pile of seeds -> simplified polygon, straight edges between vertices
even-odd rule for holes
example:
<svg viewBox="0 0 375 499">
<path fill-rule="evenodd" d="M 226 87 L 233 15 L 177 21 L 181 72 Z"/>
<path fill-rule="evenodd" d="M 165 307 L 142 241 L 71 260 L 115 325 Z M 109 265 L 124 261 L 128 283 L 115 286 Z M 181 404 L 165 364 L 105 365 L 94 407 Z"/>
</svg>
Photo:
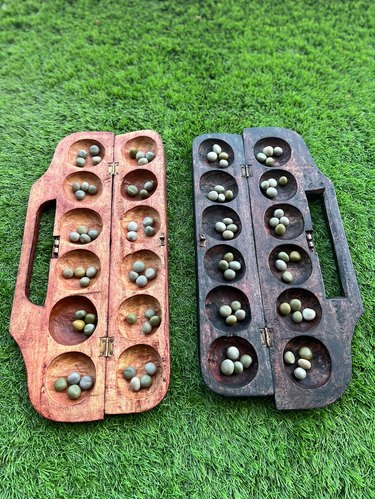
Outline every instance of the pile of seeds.
<svg viewBox="0 0 375 499">
<path fill-rule="evenodd" d="M 130 281 L 134 282 L 139 288 L 143 288 L 147 285 L 148 281 L 155 279 L 157 275 L 157 269 L 150 267 L 146 268 L 145 262 L 141 261 L 134 261 L 132 268 L 128 275 Z"/>
<path fill-rule="evenodd" d="M 276 269 L 283 273 L 281 276 L 283 281 L 290 284 L 293 280 L 293 273 L 287 270 L 287 263 L 291 262 L 298 263 L 301 259 L 301 254 L 297 251 L 294 250 L 289 253 L 289 255 L 285 252 L 279 252 L 276 259 L 275 264 Z"/>
<path fill-rule="evenodd" d="M 223 168 L 227 168 L 229 165 L 228 161 L 229 157 L 228 153 L 222 151 L 221 145 L 215 144 L 212 146 L 212 150 L 208 152 L 206 157 L 209 162 L 214 162 L 218 160 L 219 162 L 219 167 Z"/>
<path fill-rule="evenodd" d="M 102 160 L 103 159 L 99 156 L 100 150 L 100 149 L 97 145 L 93 145 L 89 147 L 89 154 L 91 155 L 92 159 L 92 164 L 95 165 L 99 164 Z M 84 149 L 82 149 L 78 151 L 76 161 L 76 165 L 80 167 L 84 167 L 86 164 L 86 159 L 88 155 L 87 151 Z"/>
<path fill-rule="evenodd" d="M 153 236 L 155 232 L 155 230 L 153 226 L 154 224 L 154 218 L 149 216 L 146 217 L 145 216 L 142 223 L 145 235 L 149 237 Z M 133 221 L 130 221 L 127 226 L 127 239 L 132 242 L 136 241 L 138 238 L 138 226 L 137 222 Z"/>
<path fill-rule="evenodd" d="M 56 392 L 63 392 L 66 390 L 68 398 L 72 400 L 76 400 L 80 398 L 82 391 L 87 391 L 93 388 L 95 381 L 93 377 L 89 375 L 85 375 L 81 376 L 78 372 L 74 371 L 66 377 L 61 377 L 57 379 L 54 383 L 54 388 Z"/>
<path fill-rule="evenodd" d="M 213 190 L 208 192 L 207 198 L 212 201 L 215 201 L 224 203 L 224 202 L 233 200 L 234 195 L 232 190 L 226 190 L 224 186 L 220 185 L 216 185 Z"/>
<path fill-rule="evenodd" d="M 80 287 L 88 287 L 91 279 L 97 275 L 97 268 L 93 266 L 89 267 L 86 269 L 81 266 L 74 269 L 69 267 L 65 267 L 62 272 L 63 277 L 67 279 L 73 278 L 78 278 L 80 281 Z"/>
<path fill-rule="evenodd" d="M 129 154 L 130 158 L 138 160 L 137 161 L 138 165 L 143 166 L 147 164 L 152 161 L 155 157 L 155 153 L 149 150 L 145 152 L 140 150 L 135 149 L 137 148 L 132 148 L 129 150 Z"/>
<path fill-rule="evenodd" d="M 129 366 L 124 369 L 123 374 L 125 380 L 129 381 L 129 387 L 131 391 L 136 392 L 143 388 L 148 388 L 152 385 L 153 379 L 152 377 L 157 373 L 157 366 L 153 362 L 149 362 L 144 365 L 144 374 L 140 376 L 136 376 L 136 368 L 132 366 Z"/>
<path fill-rule="evenodd" d="M 253 360 L 251 356 L 247 354 L 240 356 L 240 352 L 238 348 L 234 346 L 230 346 L 226 351 L 226 359 L 222 362 L 220 367 L 221 371 L 224 375 L 229 376 L 233 374 L 242 374 L 243 370 L 248 368 L 252 365 Z"/>
<path fill-rule="evenodd" d="M 313 357 L 313 354 L 311 349 L 305 346 L 298 350 L 298 355 L 297 366 L 293 372 L 294 376 L 297 380 L 301 380 L 305 379 L 307 375 L 307 371 L 311 369 L 311 361 Z M 286 351 L 284 355 L 284 362 L 289 365 L 295 364 L 296 360 L 295 356 L 292 351 Z"/>
<path fill-rule="evenodd" d="M 229 281 L 233 280 L 236 276 L 236 272 L 237 272 L 242 269 L 241 268 L 241 264 L 239 261 L 235 261 L 233 253 L 227 252 L 229 253 L 224 254 L 223 259 L 220 260 L 218 264 L 218 268 L 222 271 L 223 271 L 223 278 Z"/>
<path fill-rule="evenodd" d="M 238 228 L 236 224 L 234 224 L 233 219 L 227 217 L 223 219 L 215 224 L 215 230 L 219 233 L 221 233 L 222 237 L 224 240 L 228 240 L 233 239 L 236 232 L 237 232 Z"/>
<path fill-rule="evenodd" d="M 275 161 L 274 157 L 278 157 L 282 155 L 284 150 L 280 147 L 265 146 L 267 147 L 264 147 L 262 152 L 257 153 L 256 157 L 257 159 L 260 163 L 264 163 L 268 166 L 273 166 L 275 165 Z"/>
<path fill-rule="evenodd" d="M 297 323 L 301 323 L 303 320 L 307 321 L 311 321 L 315 319 L 317 313 L 313 309 L 309 308 L 302 308 L 302 302 L 298 299 L 292 299 L 289 303 L 285 302 L 281 303 L 278 308 L 281 315 L 287 316 L 291 315 L 292 320 Z"/>
<path fill-rule="evenodd" d="M 233 301 L 228 305 L 224 305 L 220 307 L 219 312 L 220 316 L 224 318 L 227 325 L 233 326 L 239 321 L 243 321 L 246 317 L 246 312 L 242 308 L 240 301 Z"/>
<path fill-rule="evenodd" d="M 270 227 L 274 228 L 275 233 L 279 236 L 283 236 L 285 234 L 287 226 L 290 224 L 289 218 L 286 217 L 284 211 L 281 209 L 276 209 L 273 214 L 273 215 L 269 220 L 268 222 Z"/>
<path fill-rule="evenodd" d="M 161 318 L 155 311 L 155 310 L 150 308 L 145 311 L 144 316 L 147 320 L 143 323 L 141 329 L 143 333 L 147 335 L 152 333 L 153 328 L 158 327 L 161 322 Z M 131 313 L 126 316 L 126 321 L 129 325 L 133 325 L 137 322 L 138 318 L 136 314 Z"/>
<path fill-rule="evenodd" d="M 276 188 L 278 185 L 283 186 L 287 185 L 288 184 L 288 180 L 286 176 L 281 176 L 278 180 L 271 178 L 267 180 L 262 181 L 260 185 L 261 189 L 261 190 L 265 191 L 266 196 L 270 198 L 275 198 L 278 194 L 278 192 Z"/>
<path fill-rule="evenodd" d="M 126 187 L 126 193 L 131 197 L 135 197 L 139 195 L 141 199 L 145 199 L 149 197 L 153 191 L 155 187 L 154 182 L 153 180 L 148 180 L 143 183 L 143 187 L 142 189 L 138 189 L 137 185 L 131 184 Z"/>
<path fill-rule="evenodd" d="M 94 332 L 96 328 L 97 319 L 96 315 L 92 313 L 88 313 L 84 310 L 77 310 L 74 315 L 74 320 L 72 324 L 75 333 L 81 333 L 87 337 L 91 336 Z"/>
<path fill-rule="evenodd" d="M 86 244 L 96 239 L 99 235 L 99 231 L 96 229 L 89 229 L 87 226 L 81 225 L 79 226 L 78 226 L 76 231 L 72 231 L 69 235 L 69 239 L 71 242 L 78 243 Z"/>
<path fill-rule="evenodd" d="M 97 189 L 96 185 L 92 184 L 90 184 L 86 181 L 85 181 L 81 183 L 77 182 L 74 182 L 71 187 L 74 194 L 77 200 L 83 200 L 86 196 L 86 194 L 94 195 L 97 193 Z"/>
</svg>

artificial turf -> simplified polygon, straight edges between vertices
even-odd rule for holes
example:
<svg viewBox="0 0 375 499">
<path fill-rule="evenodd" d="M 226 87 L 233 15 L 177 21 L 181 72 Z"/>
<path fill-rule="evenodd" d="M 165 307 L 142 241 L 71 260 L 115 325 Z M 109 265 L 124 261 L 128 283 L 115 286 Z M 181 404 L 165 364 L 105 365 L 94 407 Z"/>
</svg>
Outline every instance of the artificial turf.
<svg viewBox="0 0 375 499">
<path fill-rule="evenodd" d="M 68 1 L 4 0 L 0 6 L 1 74 L 0 111 L 0 216 L 0 317 L 1 337 L 0 360 L 0 497 L 115 498 L 119 497 L 274 498 L 323 497 L 366 498 L 375 497 L 373 481 L 374 421 L 374 357 L 373 194 L 374 58 L 374 3 L 369 1 L 183 1 Z M 46 171 L 58 141 L 74 131 L 107 130 L 118 134 L 141 129 L 154 129 L 162 136 L 166 153 L 169 221 L 171 385 L 162 404 L 145 414 L 107 417 L 104 421 L 82 424 L 59 424 L 42 419 L 28 401 L 25 369 L 20 351 L 8 331 L 30 185 Z M 198 358 L 191 165 L 191 144 L 195 136 L 208 132 L 238 133 L 250 126 L 276 126 L 294 129 L 303 136 L 319 168 L 333 181 L 366 311 L 355 330 L 353 341 L 353 378 L 345 394 L 334 405 L 311 411 L 277 412 L 272 398 L 224 399 L 206 390 L 201 379 Z M 42 243 L 32 295 L 36 302 L 43 301 L 43 274 L 48 267 Z"/>
</svg>

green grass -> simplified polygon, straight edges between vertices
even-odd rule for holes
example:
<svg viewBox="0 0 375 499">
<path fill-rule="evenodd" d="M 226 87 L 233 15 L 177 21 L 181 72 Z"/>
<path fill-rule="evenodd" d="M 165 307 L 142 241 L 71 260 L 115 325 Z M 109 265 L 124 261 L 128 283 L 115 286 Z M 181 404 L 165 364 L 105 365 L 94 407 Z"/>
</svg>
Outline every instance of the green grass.
<svg viewBox="0 0 375 499">
<path fill-rule="evenodd" d="M 373 165 L 374 93 L 373 64 L 374 7 L 371 1 L 224 1 L 69 1 L 5 0 L 0 7 L 0 169 L 0 273 L 1 348 L 0 353 L 0 498 L 74 497 L 91 498 L 143 497 L 224 498 L 374 497 L 373 476 L 374 324 L 373 231 Z M 85 424 L 58 424 L 42 419 L 29 404 L 23 358 L 8 329 L 30 186 L 46 171 L 58 141 L 71 132 L 86 130 L 109 130 L 117 134 L 140 129 L 154 129 L 162 135 L 167 161 L 170 272 L 170 324 L 172 380 L 165 401 L 152 411 L 140 415 L 107 417 L 104 421 Z M 353 340 L 353 378 L 345 394 L 333 405 L 314 411 L 278 412 L 272 399 L 231 400 L 218 397 L 203 387 L 198 360 L 191 168 L 191 146 L 194 136 L 208 132 L 238 133 L 249 126 L 277 126 L 291 128 L 302 135 L 320 169 L 333 181 L 366 311 L 356 328 Z M 43 298 L 43 281 L 32 288 L 36 300 Z"/>
</svg>

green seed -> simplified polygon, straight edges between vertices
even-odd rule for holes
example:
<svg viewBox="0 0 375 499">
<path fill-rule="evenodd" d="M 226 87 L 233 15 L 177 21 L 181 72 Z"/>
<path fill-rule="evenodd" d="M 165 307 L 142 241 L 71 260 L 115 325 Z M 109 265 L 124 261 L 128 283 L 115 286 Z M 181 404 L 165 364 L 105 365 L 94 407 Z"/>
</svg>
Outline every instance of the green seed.
<svg viewBox="0 0 375 499">
<path fill-rule="evenodd" d="M 93 266 L 91 266 L 87 268 L 86 273 L 86 277 L 93 278 L 97 275 L 97 268 Z"/>
<path fill-rule="evenodd" d="M 144 272 L 146 267 L 143 261 L 135 261 L 132 267 L 135 272 L 139 273 Z"/>
<path fill-rule="evenodd" d="M 130 325 L 132 325 L 136 323 L 137 321 L 137 315 L 132 313 L 130 314 L 128 314 L 126 318 L 126 322 Z"/>
<path fill-rule="evenodd" d="M 138 188 L 134 185 L 129 185 L 128 187 L 127 185 L 126 191 L 129 196 L 134 197 L 138 194 Z"/>
<path fill-rule="evenodd" d="M 137 163 L 139 164 L 137 165 L 143 166 L 149 163 L 148 159 L 145 157 L 141 157 L 143 158 L 138 159 Z"/>
<path fill-rule="evenodd" d="M 301 310 L 302 305 L 300 300 L 298 299 L 292 299 L 289 303 L 290 306 L 292 311 L 297 311 Z"/>
<path fill-rule="evenodd" d="M 131 159 L 134 159 L 136 156 L 137 152 L 138 152 L 136 148 L 131 148 L 129 151 L 129 155 Z"/>
<path fill-rule="evenodd" d="M 234 254 L 229 252 L 225 254 L 223 258 L 225 260 L 228 262 L 232 262 L 234 259 Z"/>
<path fill-rule="evenodd" d="M 277 146 L 278 147 L 275 147 L 273 151 L 273 155 L 279 157 L 277 156 L 281 156 L 283 153 L 283 149 L 281 147 Z"/>
<path fill-rule="evenodd" d="M 55 391 L 60 392 L 64 392 L 68 385 L 67 382 L 65 378 L 61 377 L 62 378 L 58 378 L 54 383 L 54 387 Z"/>
<path fill-rule="evenodd" d="M 267 156 L 265 157 L 269 157 L 273 156 L 273 147 L 271 146 L 265 146 L 267 147 L 263 148 L 263 154 Z"/>
<path fill-rule="evenodd" d="M 288 261 L 289 263 L 289 259 L 290 259 L 287 253 L 285 252 L 279 252 L 277 255 L 277 257 L 278 259 L 283 261 L 287 263 Z"/>
<path fill-rule="evenodd" d="M 302 312 L 302 313 L 304 320 L 309 321 L 310 321 L 314 320 L 316 316 L 316 312 L 313 309 L 309 308 L 305 308 Z"/>
<path fill-rule="evenodd" d="M 98 237 L 99 233 L 99 230 L 95 229 L 90 229 L 88 232 L 88 236 L 92 239 L 90 240 L 94 240 Z"/>
<path fill-rule="evenodd" d="M 76 278 L 80 278 L 85 276 L 86 272 L 84 267 L 81 266 L 74 269 L 74 275 Z"/>
<path fill-rule="evenodd" d="M 275 233 L 280 236 L 281 236 L 285 234 L 286 230 L 285 226 L 282 224 L 278 224 L 275 228 Z"/>
<path fill-rule="evenodd" d="M 234 312 L 241 309 L 241 303 L 238 301 L 235 301 L 231 302 L 230 306 L 231 308 Z"/>
<path fill-rule="evenodd" d="M 235 224 L 232 223 L 227 225 L 227 230 L 232 231 L 234 233 L 236 233 L 238 230 L 238 228 L 236 224 Z"/>
<path fill-rule="evenodd" d="M 143 375 L 142 375 L 140 379 L 140 383 L 142 388 L 148 388 L 152 385 L 153 379 L 152 381 L 152 377 L 147 374 Z"/>
<path fill-rule="evenodd" d="M 154 228 L 150 226 L 146 226 L 144 229 L 144 234 L 145 232 L 146 236 L 150 237 L 154 235 L 155 234 L 155 230 Z"/>
<path fill-rule="evenodd" d="M 157 367 L 153 362 L 149 362 L 145 365 L 144 369 L 145 371 L 148 375 L 153 376 L 157 371 Z"/>
<path fill-rule="evenodd" d="M 148 191 L 144 189 L 143 189 L 139 191 L 139 196 L 140 194 L 141 199 L 145 199 L 149 197 L 149 195 L 150 195 Z"/>
<path fill-rule="evenodd" d="M 150 161 L 152 161 L 155 157 L 155 156 L 154 152 L 150 151 L 147 151 L 146 154 L 146 158 Z"/>
<path fill-rule="evenodd" d="M 292 315 L 292 320 L 297 323 L 298 323 L 302 322 L 303 318 L 302 313 L 299 311 L 294 311 Z"/>
<path fill-rule="evenodd" d="M 234 315 L 229 315 L 225 320 L 226 324 L 229 325 L 233 325 L 237 323 L 237 317 Z"/>
<path fill-rule="evenodd" d="M 136 280 L 139 276 L 139 274 L 138 273 L 134 271 L 130 271 L 128 275 L 130 281 L 135 282 Z"/>
<path fill-rule="evenodd" d="M 74 317 L 76 319 L 85 319 L 85 318 L 87 314 L 88 313 L 84 310 L 79 310 L 75 312 Z"/>
<path fill-rule="evenodd" d="M 266 195 L 270 198 L 275 198 L 278 194 L 278 193 L 277 189 L 273 188 L 274 187 L 269 187 L 266 191 Z"/>
<path fill-rule="evenodd" d="M 136 371 L 136 369 L 132 366 L 128 366 L 130 367 L 125 368 L 123 372 L 123 375 L 126 380 L 130 380 L 135 377 Z"/>
<path fill-rule="evenodd" d="M 81 378 L 80 374 L 76 371 L 75 372 L 71 372 L 66 378 L 69 385 L 71 385 L 78 384 Z"/>
<path fill-rule="evenodd" d="M 244 368 L 243 364 L 239 361 L 235 361 L 234 364 L 234 374 L 241 374 L 243 372 Z"/>
<path fill-rule="evenodd" d="M 234 365 L 233 361 L 229 359 L 225 359 L 221 364 L 220 368 L 222 373 L 227 376 L 229 376 L 233 374 L 234 370 Z"/>
<path fill-rule="evenodd" d="M 81 389 L 78 384 L 74 384 L 68 387 L 67 394 L 69 399 L 75 400 L 79 398 L 81 394 Z"/>
<path fill-rule="evenodd" d="M 294 352 L 288 351 L 284 353 L 284 362 L 287 364 L 291 365 L 295 363 L 295 357 L 293 353 Z"/>
<path fill-rule="evenodd" d="M 147 285 L 148 281 L 147 277 L 143 275 L 140 275 L 136 280 L 136 285 L 141 288 L 145 287 Z"/>
<path fill-rule="evenodd" d="M 81 184 L 77 182 L 75 182 L 72 184 L 72 188 L 73 192 L 76 192 L 81 189 Z"/>
<path fill-rule="evenodd" d="M 299 262 L 301 259 L 302 258 L 300 253 L 297 251 L 292 251 L 289 256 L 289 257 L 292 262 Z"/>
<path fill-rule="evenodd" d="M 280 271 L 285 271 L 287 269 L 287 265 L 285 261 L 283 260 L 276 260 L 275 265 L 276 269 Z"/>
<path fill-rule="evenodd" d="M 225 230 L 222 234 L 222 238 L 225 240 L 229 240 L 234 238 L 234 232 L 230 230 Z"/>
<path fill-rule="evenodd" d="M 264 153 L 260 152 L 258 154 L 257 152 L 256 158 L 259 162 L 264 163 L 266 161 L 267 157 Z"/>
<path fill-rule="evenodd" d="M 217 160 L 218 156 L 214 151 L 210 151 L 207 155 L 207 159 L 209 162 L 213 162 Z"/>
<path fill-rule="evenodd" d="M 220 160 L 228 160 L 229 158 L 229 157 L 228 153 L 224 152 L 219 153 L 219 156 L 218 156 Z"/>
<path fill-rule="evenodd" d="M 88 189 L 88 193 L 92 195 L 96 194 L 97 192 L 97 187 L 94 185 L 90 185 Z"/>
<path fill-rule="evenodd" d="M 137 232 L 133 231 L 129 231 L 131 232 L 128 232 L 126 238 L 127 236 L 127 240 L 130 240 L 128 241 L 133 242 L 137 240 L 138 239 L 138 235 Z"/>
<path fill-rule="evenodd" d="M 149 192 L 153 192 L 152 191 L 154 188 L 154 181 L 150 180 L 144 183 L 144 189 Z"/>
<path fill-rule="evenodd" d="M 84 158 L 78 157 L 76 159 L 76 166 L 80 167 L 84 167 L 86 163 L 86 160 Z"/>
<path fill-rule="evenodd" d="M 311 369 L 311 365 L 310 361 L 306 359 L 300 358 L 297 362 L 298 366 L 306 370 L 310 370 Z"/>
<path fill-rule="evenodd" d="M 86 324 L 95 324 L 97 318 L 95 314 L 87 313 L 84 319 Z"/>
<path fill-rule="evenodd" d="M 75 196 L 77 200 L 83 200 L 85 198 L 86 194 L 83 190 L 79 190 L 75 192 Z"/>
<path fill-rule="evenodd" d="M 90 278 L 88 277 L 82 277 L 80 280 L 80 286 L 83 287 L 88 287 L 90 283 Z"/>
<path fill-rule="evenodd" d="M 288 184 L 288 180 L 286 176 L 281 176 L 278 181 L 279 185 L 284 186 Z"/>
<path fill-rule="evenodd" d="M 141 387 L 140 380 L 138 377 L 133 377 L 130 381 L 129 386 L 130 390 L 134 392 L 135 392 L 139 391 Z"/>
<path fill-rule="evenodd" d="M 313 356 L 312 350 L 310 348 L 306 347 L 301 347 L 298 352 L 299 356 L 304 359 L 309 360 L 311 360 Z"/>
<path fill-rule="evenodd" d="M 225 260 L 220 260 L 218 266 L 219 269 L 223 271 L 227 270 L 229 267 L 229 263 Z"/>
<path fill-rule="evenodd" d="M 279 305 L 279 312 L 283 315 L 289 315 L 291 311 L 291 307 L 289 303 L 285 302 L 284 302 Z"/>
<path fill-rule="evenodd" d="M 207 196 L 209 200 L 214 201 L 216 201 L 218 198 L 219 194 L 215 191 L 210 191 Z"/>
<path fill-rule="evenodd" d="M 83 234 L 79 237 L 79 241 L 83 244 L 86 244 L 91 242 L 91 237 L 87 234 Z"/>
<path fill-rule="evenodd" d="M 291 283 L 293 280 L 293 276 L 291 272 L 287 271 L 284 271 L 282 275 L 282 280 L 287 283 Z"/>
<path fill-rule="evenodd" d="M 229 201 L 233 200 L 234 196 L 234 194 L 232 190 L 226 190 L 225 193 L 225 200 Z"/>
<path fill-rule="evenodd" d="M 300 368 L 302 367 L 297 367 L 294 371 L 294 375 L 296 379 L 301 380 L 305 379 L 307 374 L 305 370 L 306 369 Z"/>
<path fill-rule="evenodd" d="M 230 281 L 234 279 L 236 277 L 236 273 L 235 271 L 231 269 L 227 269 L 226 271 L 225 269 L 223 276 L 226 280 Z"/>
<path fill-rule="evenodd" d="M 160 317 L 156 315 L 152 317 L 151 318 L 149 321 L 152 327 L 158 327 L 160 325 L 161 321 Z"/>
<path fill-rule="evenodd" d="M 267 157 L 266 161 L 265 162 L 266 165 L 269 166 L 274 166 L 275 164 L 275 160 L 271 157 Z"/>
<path fill-rule="evenodd" d="M 261 189 L 263 190 L 267 190 L 270 186 L 268 181 L 262 181 L 260 185 Z"/>
<path fill-rule="evenodd" d="M 154 309 L 150 308 L 145 311 L 144 316 L 148 319 L 152 319 L 150 318 L 154 316 L 157 315 Z"/>
<path fill-rule="evenodd" d="M 93 158 L 92 156 L 92 161 L 93 165 L 95 165 L 99 164 L 102 160 L 103 159 L 99 156 L 94 156 Z"/>
<path fill-rule="evenodd" d="M 144 227 L 149 226 L 153 226 L 154 222 L 154 218 L 152 217 L 145 217 L 143 220 L 143 225 Z"/>
<path fill-rule="evenodd" d="M 240 361 L 245 369 L 249 368 L 253 361 L 252 357 L 250 355 L 246 354 L 245 354 L 240 357 Z"/>
<path fill-rule="evenodd" d="M 235 315 L 238 321 L 243 321 L 246 317 L 246 312 L 244 310 L 240 309 L 235 312 Z"/>
<path fill-rule="evenodd" d="M 157 273 L 156 269 L 152 268 L 147 268 L 145 272 L 145 276 L 148 280 L 152 280 L 157 277 Z"/>
<path fill-rule="evenodd" d="M 222 149 L 220 145 L 216 144 L 215 143 L 212 147 L 212 152 L 213 150 L 216 154 L 220 154 L 222 151 Z"/>
<path fill-rule="evenodd" d="M 73 321 L 72 325 L 75 331 L 79 331 L 77 332 L 83 331 L 84 328 L 86 324 L 84 320 L 80 319 L 76 319 L 78 320 Z"/>
<path fill-rule="evenodd" d="M 95 330 L 95 325 L 93 324 L 86 324 L 83 331 L 83 334 L 88 337 L 92 335 Z"/>
<path fill-rule="evenodd" d="M 275 228 L 278 224 L 279 226 L 279 218 L 275 217 L 273 217 L 269 219 L 269 223 L 268 221 L 270 227 Z"/>
<path fill-rule="evenodd" d="M 152 331 L 152 327 L 150 323 L 149 322 L 145 322 L 142 326 L 142 332 L 145 334 L 150 334 Z"/>
<path fill-rule="evenodd" d="M 276 209 L 273 214 L 273 216 L 280 219 L 283 215 L 284 217 L 284 211 L 281 209 Z"/>
<path fill-rule="evenodd" d="M 81 390 L 90 390 L 94 385 L 94 381 L 93 377 L 89 375 L 86 375 L 82 377 L 79 383 Z"/>
<path fill-rule="evenodd" d="M 79 225 L 81 226 L 78 226 L 77 230 L 78 234 L 87 234 L 88 232 L 88 227 L 83 225 Z"/>
<path fill-rule="evenodd" d="M 231 307 L 227 305 L 224 305 L 220 307 L 219 312 L 221 316 L 225 318 L 231 315 L 232 313 L 232 309 Z"/>
<path fill-rule="evenodd" d="M 217 222 L 215 225 L 215 230 L 220 233 L 223 233 L 226 229 L 226 224 L 222 222 Z"/>
<path fill-rule="evenodd" d="M 63 269 L 62 274 L 64 278 L 69 279 L 73 277 L 74 273 L 73 269 L 67 267 Z"/>
<path fill-rule="evenodd" d="M 219 166 L 222 168 L 227 168 L 229 165 L 228 161 L 223 159 L 222 158 L 219 162 Z"/>
<path fill-rule="evenodd" d="M 90 146 L 89 151 L 92 156 L 98 155 L 100 151 L 99 147 L 96 145 L 94 144 Z"/>
</svg>

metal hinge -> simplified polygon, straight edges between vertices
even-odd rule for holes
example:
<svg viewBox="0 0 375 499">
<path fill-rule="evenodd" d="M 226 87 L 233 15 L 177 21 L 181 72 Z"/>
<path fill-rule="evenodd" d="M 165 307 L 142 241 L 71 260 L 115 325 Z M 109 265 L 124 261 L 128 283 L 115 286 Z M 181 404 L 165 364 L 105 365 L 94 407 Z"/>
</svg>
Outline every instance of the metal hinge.
<svg viewBox="0 0 375 499">
<path fill-rule="evenodd" d="M 109 175 L 115 175 L 117 173 L 117 169 L 119 165 L 119 162 L 108 162 L 108 171 Z"/>
<path fill-rule="evenodd" d="M 160 242 L 160 246 L 165 246 L 165 234 L 163 233 L 161 233 L 159 237 Z"/>
<path fill-rule="evenodd" d="M 253 175 L 252 170 L 252 168 L 250 164 L 246 164 L 248 165 L 241 165 L 241 176 L 247 178 L 252 176 Z"/>
<path fill-rule="evenodd" d="M 60 240 L 60 236 L 54 236 L 54 240 L 52 254 L 52 258 L 58 258 L 59 250 Z"/>
<path fill-rule="evenodd" d="M 265 346 L 270 347 L 272 344 L 272 331 L 273 330 L 266 327 L 261 329 L 260 330 L 261 338 L 261 342 L 262 346 Z"/>
<path fill-rule="evenodd" d="M 102 357 L 102 356 L 107 357 L 113 356 L 113 350 L 114 338 L 112 337 L 101 337 L 100 340 L 100 352 L 99 356 Z"/>
<path fill-rule="evenodd" d="M 309 249 L 314 250 L 314 244 L 312 231 L 306 231 L 306 237 Z"/>
<path fill-rule="evenodd" d="M 204 247 L 206 246 L 206 237 L 204 233 L 202 233 L 199 238 L 199 246 Z"/>
</svg>

